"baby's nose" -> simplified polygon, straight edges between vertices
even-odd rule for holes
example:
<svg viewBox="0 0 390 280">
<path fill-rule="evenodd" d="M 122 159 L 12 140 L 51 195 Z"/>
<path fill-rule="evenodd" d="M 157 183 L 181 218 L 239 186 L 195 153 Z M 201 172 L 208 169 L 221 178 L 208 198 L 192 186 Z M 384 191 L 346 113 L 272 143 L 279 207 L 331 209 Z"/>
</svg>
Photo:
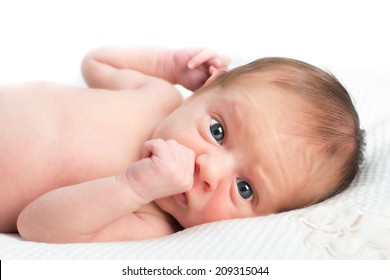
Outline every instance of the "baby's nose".
<svg viewBox="0 0 390 280">
<path fill-rule="evenodd" d="M 212 191 L 228 180 L 233 174 L 234 169 L 232 160 L 226 157 L 224 158 L 220 156 L 212 156 L 207 154 L 203 154 L 197 156 L 195 160 L 195 176 L 198 176 L 199 180 L 203 181 L 205 183 L 204 188 L 208 191 Z"/>
</svg>

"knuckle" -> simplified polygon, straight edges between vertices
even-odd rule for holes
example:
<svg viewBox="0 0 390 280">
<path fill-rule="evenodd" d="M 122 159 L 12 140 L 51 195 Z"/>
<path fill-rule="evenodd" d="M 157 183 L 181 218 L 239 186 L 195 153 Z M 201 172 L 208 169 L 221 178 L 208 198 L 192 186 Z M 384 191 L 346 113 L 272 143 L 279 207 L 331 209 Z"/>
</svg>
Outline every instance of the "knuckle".
<svg viewBox="0 0 390 280">
<path fill-rule="evenodd" d="M 170 139 L 166 141 L 166 143 L 172 145 L 176 145 L 177 143 L 177 141 L 173 139 Z"/>
<path fill-rule="evenodd" d="M 162 145 L 164 142 L 165 141 L 159 138 L 158 139 L 154 139 L 153 142 L 157 145 Z"/>
</svg>

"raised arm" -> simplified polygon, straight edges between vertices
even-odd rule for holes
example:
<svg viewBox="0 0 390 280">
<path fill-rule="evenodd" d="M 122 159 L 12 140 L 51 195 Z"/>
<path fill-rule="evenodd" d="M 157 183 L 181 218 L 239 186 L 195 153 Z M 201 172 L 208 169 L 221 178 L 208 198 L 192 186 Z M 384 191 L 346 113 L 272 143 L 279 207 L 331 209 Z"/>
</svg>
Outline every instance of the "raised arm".
<svg viewBox="0 0 390 280">
<path fill-rule="evenodd" d="M 186 191 L 191 187 L 194 169 L 194 152 L 172 140 L 164 141 L 159 139 L 146 142 L 144 146 L 144 158 L 130 166 L 125 173 L 116 176 L 104 178 L 54 190 L 43 195 L 28 205 L 19 216 L 17 223 L 20 235 L 27 240 L 54 243 L 104 241 L 126 240 L 139 239 L 139 235 L 146 237 L 145 233 L 140 231 L 142 227 L 155 228 L 159 225 L 147 225 L 144 213 L 134 212 L 144 205 L 156 199 Z M 152 231 L 152 237 L 159 236 L 158 232 L 154 236 Z"/>
<path fill-rule="evenodd" d="M 202 48 L 191 48 L 176 50 L 157 47 L 131 47 L 107 46 L 93 50 L 87 54 L 82 63 L 82 72 L 85 80 L 90 87 L 112 89 L 121 89 L 138 88 L 147 85 L 164 81 L 173 84 L 179 84 L 193 91 L 201 87 L 214 71 L 226 69 L 230 61 L 228 57 L 219 55 L 213 50 Z"/>
</svg>

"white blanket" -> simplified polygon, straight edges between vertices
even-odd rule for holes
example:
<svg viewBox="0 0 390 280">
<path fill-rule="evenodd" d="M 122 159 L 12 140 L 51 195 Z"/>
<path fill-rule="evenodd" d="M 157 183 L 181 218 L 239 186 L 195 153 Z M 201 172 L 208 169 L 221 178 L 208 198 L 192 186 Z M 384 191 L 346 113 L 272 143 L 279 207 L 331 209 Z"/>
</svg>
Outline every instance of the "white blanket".
<svg viewBox="0 0 390 280">
<path fill-rule="evenodd" d="M 279 55 L 301 59 L 332 71 L 343 83 L 352 95 L 367 135 L 366 161 L 360 174 L 349 189 L 327 201 L 307 208 L 269 216 L 212 223 L 191 228 L 163 238 L 141 241 L 60 245 L 26 242 L 14 234 L 0 234 L 0 259 L 336 259 L 390 259 L 390 135 L 390 68 L 388 32 L 389 20 L 386 6 L 375 3 L 370 6 L 353 1 L 348 4 L 341 1 L 332 2 L 294 1 L 250 1 L 244 3 L 229 1 L 172 1 L 152 1 L 93 1 L 87 4 L 82 1 L 69 2 L 38 1 L 3 1 L 0 5 L 0 33 L 2 37 L 0 48 L 0 83 L 16 82 L 37 79 L 81 85 L 81 77 L 77 72 L 82 55 L 89 49 L 104 44 L 122 43 L 161 44 L 171 46 L 205 46 L 214 48 L 233 55 L 233 62 L 238 65 L 261 56 Z"/>
</svg>

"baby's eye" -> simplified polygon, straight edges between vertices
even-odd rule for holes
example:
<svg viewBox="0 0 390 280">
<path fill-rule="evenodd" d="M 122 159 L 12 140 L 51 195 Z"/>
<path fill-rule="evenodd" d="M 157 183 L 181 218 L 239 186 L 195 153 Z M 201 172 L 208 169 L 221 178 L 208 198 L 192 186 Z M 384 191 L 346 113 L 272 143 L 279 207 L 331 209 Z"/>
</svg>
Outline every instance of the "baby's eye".
<svg viewBox="0 0 390 280">
<path fill-rule="evenodd" d="M 219 122 L 214 119 L 212 119 L 210 125 L 209 129 L 212 136 L 219 144 L 222 144 L 222 142 L 224 138 L 224 130 L 222 126 Z"/>
<path fill-rule="evenodd" d="M 243 180 L 237 179 L 237 187 L 239 195 L 243 198 L 243 199 L 248 200 L 252 199 L 253 195 L 253 191 L 252 188 L 249 183 Z"/>
</svg>

